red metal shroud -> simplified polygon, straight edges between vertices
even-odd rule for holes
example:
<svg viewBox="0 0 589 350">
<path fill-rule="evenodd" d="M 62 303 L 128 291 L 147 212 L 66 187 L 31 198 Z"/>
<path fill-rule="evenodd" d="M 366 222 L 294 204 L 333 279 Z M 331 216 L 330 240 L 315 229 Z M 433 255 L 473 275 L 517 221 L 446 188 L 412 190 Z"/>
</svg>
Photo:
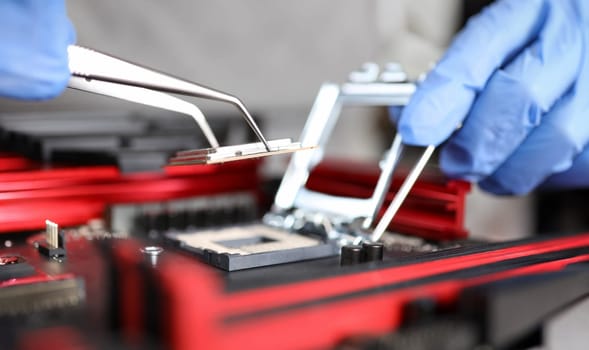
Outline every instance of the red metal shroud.
<svg viewBox="0 0 589 350">
<path fill-rule="evenodd" d="M 0 154 L 0 164 L 5 165 L 5 172 L 0 166 L 0 233 L 41 229 L 45 219 L 49 217 L 63 226 L 70 226 L 82 224 L 93 218 L 102 217 L 107 206 L 114 203 L 132 203 L 167 200 L 241 191 L 249 191 L 256 195 L 260 193 L 259 160 L 249 160 L 219 165 L 167 167 L 160 173 L 123 174 L 113 166 L 58 167 L 45 169 L 23 158 L 7 153 Z M 389 229 L 432 239 L 453 239 L 466 237 L 467 233 L 463 227 L 466 194 L 470 189 L 470 184 L 460 181 L 448 181 L 438 176 L 425 176 L 418 181 Z M 332 160 L 323 163 L 314 169 L 308 182 L 308 188 L 330 194 L 357 197 L 369 197 L 378 178 L 378 170 L 375 166 Z M 384 204 L 383 209 L 390 203 L 402 180 L 402 176 L 394 179 Z"/>
<path fill-rule="evenodd" d="M 277 285 L 238 292 L 224 292 L 221 277 L 210 268 L 185 257 L 170 253 L 161 260 L 158 268 L 150 271 L 159 289 L 159 319 L 163 320 L 161 334 L 163 344 L 172 349 L 232 349 L 245 347 L 259 349 L 307 349 L 330 348 L 349 337 L 359 335 L 377 335 L 393 331 L 401 325 L 403 308 L 407 303 L 420 298 L 431 298 L 442 304 L 453 304 L 463 288 L 507 278 L 561 270 L 570 264 L 589 261 L 589 254 L 572 252 L 580 249 L 589 252 L 589 234 L 582 235 L 549 239 L 533 242 L 523 242 L 463 255 L 440 257 L 417 263 L 386 266 L 294 283 Z M 125 256 L 129 252 L 136 252 L 140 245 L 134 242 L 125 242 L 116 246 L 117 256 Z M 141 274 L 148 270 L 136 268 L 120 268 L 125 274 L 116 278 L 131 278 L 130 274 Z M 463 277 L 459 273 L 481 267 L 478 274 Z M 137 305 L 127 308 L 122 306 L 120 313 L 137 312 Z M 119 259 L 118 264 L 127 264 L 129 259 Z M 493 268 L 494 264 L 508 264 L 502 268 Z M 135 288 L 135 293 L 144 293 L 145 289 Z"/>
<path fill-rule="evenodd" d="M 405 233 L 430 239 L 440 240 L 465 238 L 468 232 L 463 228 L 466 195 L 470 190 L 470 183 L 463 181 L 453 180 L 449 181 L 438 174 L 433 174 L 425 172 L 415 184 L 406 200 L 401 207 L 389 227 L 390 231 Z M 376 165 L 339 160 L 328 160 L 319 164 L 312 172 L 307 183 L 308 189 L 338 196 L 346 196 L 360 198 L 367 198 L 371 196 L 379 176 L 380 171 Z M 382 216 L 402 183 L 405 174 L 401 171 L 394 179 L 378 217 Z"/>
<path fill-rule="evenodd" d="M 64 226 L 81 225 L 91 219 L 104 216 L 104 210 L 112 203 L 135 203 L 159 201 L 236 192 L 250 192 L 256 196 L 260 193 L 260 177 L 258 173 L 260 161 L 256 159 L 219 165 L 206 165 L 178 167 L 166 167 L 160 172 L 123 174 L 114 166 L 98 166 L 42 168 L 14 155 L 0 154 L 0 161 L 0 175 L 0 233 L 42 229 L 46 218 L 50 218 Z M 1 171 L 5 167 L 10 171 Z"/>
</svg>

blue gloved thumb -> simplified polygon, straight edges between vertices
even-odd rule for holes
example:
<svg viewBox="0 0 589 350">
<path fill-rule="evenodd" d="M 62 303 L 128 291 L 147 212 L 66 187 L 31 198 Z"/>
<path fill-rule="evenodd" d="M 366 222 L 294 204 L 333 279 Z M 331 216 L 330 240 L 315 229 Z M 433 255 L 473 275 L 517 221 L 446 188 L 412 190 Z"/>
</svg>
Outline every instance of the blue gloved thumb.
<svg viewBox="0 0 589 350">
<path fill-rule="evenodd" d="M 73 26 L 67 16 L 65 0 L 1 0 L 0 5 L 0 96 L 22 99 L 46 99 L 54 97 L 61 93 L 66 86 L 70 75 L 68 65 L 67 46 L 75 42 L 75 34 Z"/>
<path fill-rule="evenodd" d="M 448 138 L 466 117 L 478 93 L 483 90 L 490 77 L 500 67 L 515 53 L 521 50 L 537 33 L 543 18 L 544 8 L 544 0 L 517 1 L 500 1 L 489 7 L 479 15 L 470 20 L 466 28 L 457 36 L 445 55 L 420 86 L 404 111 L 399 124 L 399 129 L 406 143 L 417 145 L 438 145 Z"/>
</svg>

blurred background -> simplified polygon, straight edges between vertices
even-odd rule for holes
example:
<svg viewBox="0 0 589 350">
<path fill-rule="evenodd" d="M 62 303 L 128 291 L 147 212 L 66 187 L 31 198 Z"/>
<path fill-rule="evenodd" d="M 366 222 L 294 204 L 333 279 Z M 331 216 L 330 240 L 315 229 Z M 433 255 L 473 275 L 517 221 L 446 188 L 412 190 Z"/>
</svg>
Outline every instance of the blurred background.
<svg viewBox="0 0 589 350">
<path fill-rule="evenodd" d="M 301 0 L 294 2 L 267 0 L 230 1 L 226 0 L 208 1 L 181 0 L 169 1 L 143 0 L 111 1 L 77 0 L 68 2 L 68 9 L 77 31 L 78 44 L 100 50 L 190 80 L 233 93 L 243 99 L 251 110 L 261 117 L 265 132 L 269 138 L 291 137 L 297 139 L 321 82 L 345 82 L 348 73 L 367 61 L 382 63 L 396 61 L 402 64 L 411 78 L 415 79 L 440 57 L 453 36 L 471 13 L 476 13 L 486 1 L 440 0 Z M 467 225 L 475 236 L 502 239 L 528 235 L 534 228 L 533 201 L 531 197 L 513 198 L 495 198 L 474 190 L 469 199 Z M 153 113 L 153 109 L 68 89 L 60 98 L 46 102 L 34 103 L 0 100 L 0 112 L 138 110 Z M 377 118 L 350 117 L 332 144 L 335 150 L 339 150 L 347 143 L 346 154 L 367 155 L 382 145 Z M 232 107 L 212 102 L 195 101 L 207 116 L 222 113 Z"/>
</svg>

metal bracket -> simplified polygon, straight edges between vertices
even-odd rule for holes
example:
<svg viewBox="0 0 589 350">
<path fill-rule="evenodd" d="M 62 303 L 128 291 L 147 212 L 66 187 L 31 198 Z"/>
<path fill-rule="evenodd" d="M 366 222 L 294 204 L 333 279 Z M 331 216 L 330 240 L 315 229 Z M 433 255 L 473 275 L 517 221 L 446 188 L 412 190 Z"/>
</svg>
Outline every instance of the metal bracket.
<svg viewBox="0 0 589 350">
<path fill-rule="evenodd" d="M 364 233 L 373 223 L 382 205 L 392 179 L 395 168 L 403 149 L 402 138 L 397 134 L 383 160 L 381 174 L 370 198 L 364 199 L 334 196 L 309 190 L 305 186 L 311 171 L 323 158 L 326 144 L 339 118 L 342 106 L 404 106 L 417 88 L 413 82 L 392 82 L 374 81 L 378 76 L 378 68 L 368 64 L 362 72 L 354 72 L 349 76 L 355 78 L 353 82 L 340 85 L 326 83 L 321 87 L 310 113 L 300 139 L 302 145 L 317 145 L 316 150 L 293 154 L 276 196 L 272 211 L 265 216 L 264 220 L 267 224 L 293 231 L 306 227 L 314 227 L 329 239 L 339 239 L 347 242 L 357 240 L 377 240 L 381 234 L 370 237 Z M 419 163 L 425 163 L 432 152 L 426 152 Z M 406 193 L 413 184 L 406 185 Z M 382 221 L 377 227 L 382 228 Z M 419 171 L 411 171 L 418 175 Z"/>
<path fill-rule="evenodd" d="M 273 209 L 263 217 L 263 225 L 256 224 L 243 227 L 223 227 L 191 234 L 168 233 L 166 237 L 178 243 L 183 249 L 195 253 L 210 264 L 229 271 L 339 255 L 341 246 L 378 240 L 392 219 L 433 151 L 433 146 L 428 147 L 407 177 L 393 201 L 371 236 L 369 231 L 380 210 L 391 183 L 394 171 L 403 150 L 402 138 L 397 134 L 381 164 L 381 173 L 370 198 L 364 199 L 334 196 L 310 190 L 305 187 L 310 174 L 323 158 L 327 142 L 338 120 L 343 106 L 404 106 L 415 91 L 416 85 L 407 81 L 403 72 L 387 70 L 379 76 L 379 68 L 368 64 L 362 72 L 355 72 L 350 75 L 352 82 L 341 85 L 327 83 L 321 87 L 302 133 L 300 148 L 313 148 L 303 152 L 297 152 L 293 154 L 275 198 Z M 175 161 L 191 161 L 214 162 L 214 151 L 186 153 Z M 232 156 L 248 156 L 243 154 L 235 155 L 230 147 L 222 151 Z"/>
</svg>

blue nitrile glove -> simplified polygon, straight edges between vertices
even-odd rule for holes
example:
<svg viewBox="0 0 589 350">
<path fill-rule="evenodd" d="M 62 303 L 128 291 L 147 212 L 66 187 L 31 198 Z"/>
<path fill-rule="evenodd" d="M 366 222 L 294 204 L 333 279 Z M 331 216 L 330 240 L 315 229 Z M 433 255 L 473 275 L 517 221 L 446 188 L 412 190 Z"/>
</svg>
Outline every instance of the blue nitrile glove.
<svg viewBox="0 0 589 350">
<path fill-rule="evenodd" d="M 457 37 L 445 55 L 421 85 L 401 116 L 399 129 L 406 143 L 418 145 L 439 144 L 449 138 L 441 152 L 440 160 L 442 169 L 449 175 L 477 182 L 485 190 L 499 194 L 524 194 L 545 182 L 551 175 L 557 174 L 546 183 L 553 186 L 589 186 L 589 105 L 589 0 L 502 0 L 492 5 L 470 21 L 466 27 Z M 578 157 L 580 163 L 567 172 L 575 162 Z M 455 132 L 458 125 L 463 127 Z"/>
<path fill-rule="evenodd" d="M 67 46 L 75 41 L 75 33 L 72 25 L 67 16 L 64 0 L 0 0 L 0 96 L 23 99 L 45 99 L 53 97 L 61 93 L 66 86 L 70 75 L 67 56 Z"/>
</svg>

